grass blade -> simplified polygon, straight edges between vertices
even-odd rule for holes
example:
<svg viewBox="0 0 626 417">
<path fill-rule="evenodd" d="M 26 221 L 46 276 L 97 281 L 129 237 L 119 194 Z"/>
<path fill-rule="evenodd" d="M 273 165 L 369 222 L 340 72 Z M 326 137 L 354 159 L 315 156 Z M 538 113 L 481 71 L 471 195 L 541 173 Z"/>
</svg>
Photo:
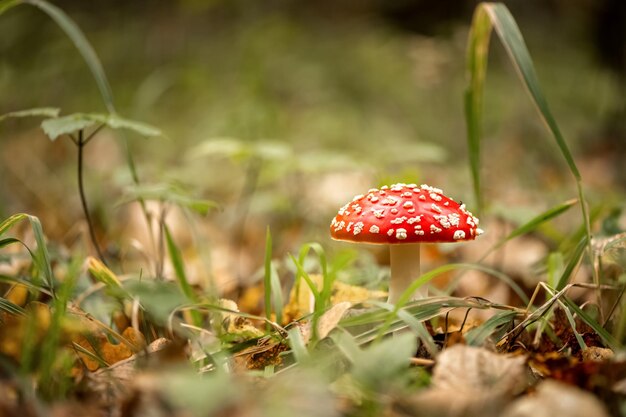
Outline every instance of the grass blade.
<svg viewBox="0 0 626 417">
<path fill-rule="evenodd" d="M 280 281 L 275 266 L 272 262 L 272 238 L 269 226 L 268 225 L 266 232 L 266 242 L 264 264 L 264 292 L 265 314 L 268 321 L 272 321 L 272 305 L 275 313 L 275 320 L 278 324 L 282 324 L 282 318 L 283 296 Z M 268 331 L 272 328 L 268 322 L 266 326 Z"/>
<path fill-rule="evenodd" d="M 34 216 L 28 215 L 29 220 L 32 228 L 37 245 L 37 249 L 35 253 L 35 261 L 37 264 L 44 277 L 44 281 L 54 294 L 54 279 L 49 255 L 42 227 L 38 218 Z"/>
<path fill-rule="evenodd" d="M 167 225 L 163 224 L 167 247 L 179 286 L 183 294 L 191 301 L 195 303 L 199 303 L 199 300 L 188 281 L 185 271 L 184 264 L 180 250 L 175 243 Z M 202 324 L 202 318 L 198 311 L 191 309 L 189 310 L 192 320 L 192 324 L 200 328 Z"/>
<path fill-rule="evenodd" d="M 587 239 L 583 238 L 578 244 L 561 276 L 559 279 L 555 288 L 557 292 L 561 291 L 568 284 L 574 270 L 579 263 L 587 246 Z"/>
<path fill-rule="evenodd" d="M 78 26 L 64 11 L 48 2 L 43 0 L 22 0 L 23 3 L 32 5 L 38 8 L 48 15 L 65 33 L 70 39 L 78 50 L 92 74 L 95 80 L 108 112 L 115 113 L 115 109 L 113 101 L 113 96 L 111 88 L 101 63 L 93 48 L 83 33 Z M 0 5 L 0 12 L 2 11 Z"/>
<path fill-rule="evenodd" d="M 492 26 L 488 16 L 484 8 L 480 6 L 475 11 L 468 40 L 467 67 L 469 75 L 469 85 L 464 96 L 470 168 L 472 175 L 477 214 L 481 213 L 483 206 L 480 175 L 480 142 L 482 134 L 481 127 L 484 80 L 486 75 L 490 37 Z"/>
<path fill-rule="evenodd" d="M 22 213 L 18 213 L 11 216 L 0 223 L 0 236 L 1 236 L 5 233 L 14 225 L 22 220 L 27 218 L 29 216 L 26 214 Z"/>
<path fill-rule="evenodd" d="M 542 213 L 536 216 L 524 224 L 514 230 L 495 246 L 497 248 L 501 246 L 501 245 L 514 238 L 531 232 L 538 228 L 542 224 L 552 219 L 557 217 L 568 210 L 579 201 L 575 199 L 572 199 L 553 207 Z"/>
<path fill-rule="evenodd" d="M 482 209 L 482 201 L 479 170 L 480 164 L 479 158 L 481 134 L 480 124 L 482 113 L 482 107 L 484 84 L 487 62 L 490 32 L 494 29 L 501 41 L 524 86 L 527 90 L 540 116 L 550 131 L 576 182 L 582 214 L 589 244 L 591 240 L 590 222 L 581 182 L 581 177 L 568 146 L 551 111 L 540 87 L 533 63 L 519 28 L 507 7 L 501 3 L 481 3 L 477 6 L 474 16 L 468 44 L 467 65 L 469 76 L 469 85 L 465 94 L 465 112 L 467 125 L 469 154 L 475 194 L 479 209 Z"/>
<path fill-rule="evenodd" d="M 26 312 L 23 308 L 4 298 L 0 297 L 0 311 L 3 311 L 12 315 L 16 315 L 25 316 Z"/>
<path fill-rule="evenodd" d="M 305 258 L 311 250 L 315 252 L 318 257 L 323 279 L 322 291 L 319 294 L 319 305 L 316 297 L 316 311 L 320 312 L 329 307 L 331 303 L 330 301 L 333 282 L 334 280 L 330 273 L 329 275 L 326 255 L 324 249 L 320 244 L 313 242 L 305 244 L 301 247 L 298 260 L 300 265 L 304 265 Z"/>
<path fill-rule="evenodd" d="M 468 345 L 473 346 L 482 346 L 487 338 L 497 331 L 502 326 L 509 324 L 514 320 L 518 313 L 514 311 L 503 311 L 490 318 L 479 326 L 467 332 L 465 338 Z"/>
<path fill-rule="evenodd" d="M 265 247 L 264 270 L 264 295 L 265 313 L 267 320 L 271 320 L 271 307 L 272 291 L 271 268 L 272 246 L 272 239 L 270 230 L 269 225 L 266 230 L 266 243 Z M 269 323 L 267 327 L 269 331 Z"/>
<path fill-rule="evenodd" d="M 564 302 L 581 320 L 595 331 L 612 350 L 617 351 L 621 348 L 621 344 L 605 329 L 596 321 L 583 310 L 575 303 L 567 297 L 563 297 Z"/>
</svg>

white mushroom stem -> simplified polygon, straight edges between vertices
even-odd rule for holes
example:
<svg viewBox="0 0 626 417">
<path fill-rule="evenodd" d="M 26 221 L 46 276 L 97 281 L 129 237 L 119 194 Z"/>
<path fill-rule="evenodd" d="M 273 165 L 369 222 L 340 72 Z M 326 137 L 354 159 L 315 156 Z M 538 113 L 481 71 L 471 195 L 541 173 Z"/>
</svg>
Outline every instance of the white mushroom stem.
<svg viewBox="0 0 626 417">
<path fill-rule="evenodd" d="M 392 304 L 396 303 L 402 294 L 420 275 L 420 243 L 411 243 L 409 244 L 400 244 L 390 245 L 390 256 L 391 278 L 389 286 L 389 291 L 388 302 Z M 410 300 L 415 300 L 427 297 L 427 290 L 424 285 L 412 294 Z"/>
</svg>

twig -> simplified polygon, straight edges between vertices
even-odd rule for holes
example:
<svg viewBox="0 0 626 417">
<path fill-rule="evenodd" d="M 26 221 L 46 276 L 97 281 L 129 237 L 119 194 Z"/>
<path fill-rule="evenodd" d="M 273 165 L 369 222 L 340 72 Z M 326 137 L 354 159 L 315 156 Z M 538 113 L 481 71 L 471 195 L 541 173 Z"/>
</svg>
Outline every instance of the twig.
<svg viewBox="0 0 626 417">
<path fill-rule="evenodd" d="M 108 266 L 96 238 L 95 231 L 88 207 L 84 190 L 83 177 L 83 150 L 86 143 L 83 136 L 83 130 L 81 129 L 78 133 L 77 148 L 78 146 L 78 169 L 77 167 L 79 194 L 82 206 L 88 226 L 91 241 L 100 259 L 104 265 Z"/>
<path fill-rule="evenodd" d="M 410 360 L 411 365 L 418 366 L 425 366 L 429 367 L 435 365 L 435 361 L 431 359 L 418 358 L 412 357 Z"/>
</svg>

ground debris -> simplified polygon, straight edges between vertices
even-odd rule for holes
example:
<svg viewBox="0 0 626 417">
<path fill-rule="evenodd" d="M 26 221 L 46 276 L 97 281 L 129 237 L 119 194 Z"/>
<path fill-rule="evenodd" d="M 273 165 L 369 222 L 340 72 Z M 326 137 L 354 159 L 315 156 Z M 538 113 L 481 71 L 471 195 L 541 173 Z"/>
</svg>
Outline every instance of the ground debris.
<svg viewBox="0 0 626 417">
<path fill-rule="evenodd" d="M 608 417 L 609 414 L 600 401 L 593 395 L 578 388 L 569 385 L 554 381 L 549 380 L 543 382 L 538 385 L 534 394 L 526 396 L 515 401 L 502 413 L 502 417 L 551 417 L 556 416 L 579 417 Z"/>
</svg>

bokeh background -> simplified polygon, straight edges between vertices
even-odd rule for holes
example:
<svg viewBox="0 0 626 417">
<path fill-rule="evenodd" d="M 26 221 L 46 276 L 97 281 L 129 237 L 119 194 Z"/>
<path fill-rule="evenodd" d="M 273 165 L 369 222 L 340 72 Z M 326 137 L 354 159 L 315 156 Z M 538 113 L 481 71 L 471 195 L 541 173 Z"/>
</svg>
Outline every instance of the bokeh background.
<svg viewBox="0 0 626 417">
<path fill-rule="evenodd" d="M 99 239 L 108 257 L 126 272 L 136 272 L 159 254 L 151 244 L 138 205 L 124 202 L 128 187 L 132 184 L 125 158 L 125 139 L 134 157 L 142 184 L 158 187 L 177 187 L 193 197 L 214 200 L 220 207 L 203 217 L 172 206 L 166 217 L 183 249 L 190 280 L 201 285 L 216 283 L 225 294 L 244 290 L 258 281 L 263 260 L 266 228 L 271 227 L 276 258 L 295 251 L 306 241 L 319 241 L 347 265 L 359 256 L 361 281 L 378 282 L 380 271 L 366 265 L 386 262 L 384 250 L 358 250 L 328 240 L 328 223 L 338 208 L 354 195 L 374 186 L 395 182 L 427 183 L 444 189 L 449 196 L 474 205 L 467 159 L 463 103 L 467 35 L 475 2 L 407 0 L 323 1 L 318 2 L 229 0 L 145 1 L 54 1 L 80 26 L 95 49 L 110 80 L 119 114 L 160 127 L 167 137 L 149 139 L 103 130 L 86 149 L 86 188 Z M 507 1 L 525 37 L 545 93 L 579 165 L 592 206 L 620 211 L 626 186 L 626 3 L 621 0 Z M 516 223 L 575 196 L 575 185 L 555 144 L 544 128 L 497 39 L 493 37 L 487 78 L 484 117 L 483 171 L 488 220 L 496 232 L 503 221 Z M 43 134 L 36 119 L 7 120 L 0 125 L 0 217 L 23 211 L 40 217 L 49 240 L 59 243 L 56 256 L 91 251 L 76 185 L 76 147 L 64 137 L 52 143 Z M 36 8 L 18 7 L 0 16 L 0 114 L 30 107 L 57 106 L 65 113 L 106 111 L 96 86 L 82 58 L 62 31 Z M 550 243 L 542 239 L 542 248 L 530 261 L 545 255 Z M 148 207 L 157 218 L 163 206 L 152 202 Z M 431 249 L 427 259 L 436 259 L 444 249 Z"/>
</svg>

